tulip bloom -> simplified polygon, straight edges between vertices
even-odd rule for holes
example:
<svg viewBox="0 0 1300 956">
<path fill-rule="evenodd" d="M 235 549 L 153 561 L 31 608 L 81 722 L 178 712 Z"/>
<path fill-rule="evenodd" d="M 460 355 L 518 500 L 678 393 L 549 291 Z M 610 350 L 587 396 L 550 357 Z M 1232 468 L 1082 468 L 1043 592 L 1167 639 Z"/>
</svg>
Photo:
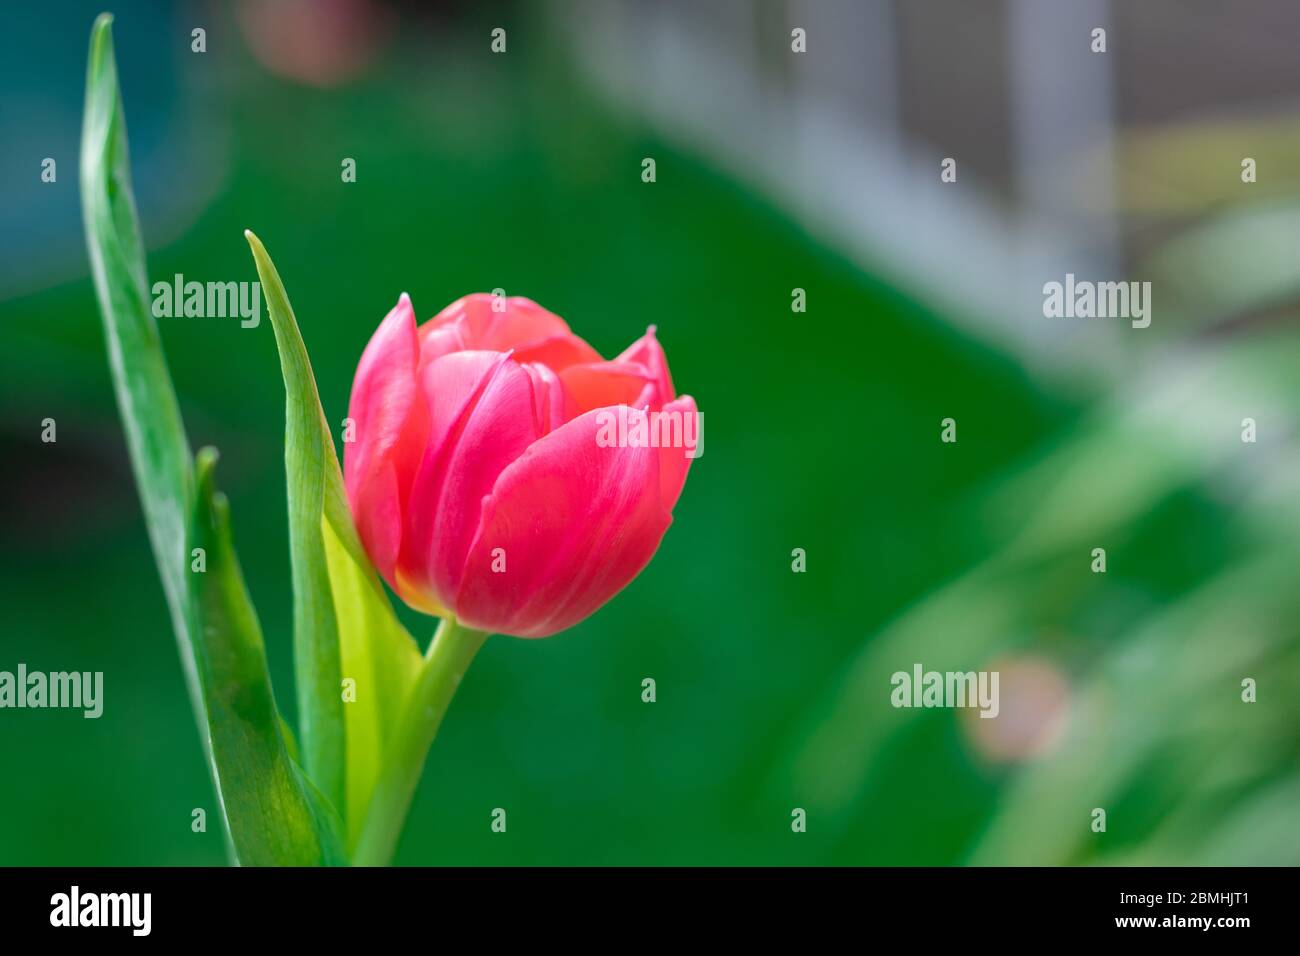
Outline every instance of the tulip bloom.
<svg viewBox="0 0 1300 956">
<path fill-rule="evenodd" d="M 546 637 L 585 619 L 630 582 L 650 560 L 670 523 L 692 456 L 687 448 L 608 440 L 610 414 L 623 406 L 651 413 L 673 413 L 699 427 L 694 399 L 676 396 L 664 354 L 651 329 L 617 358 L 607 362 L 557 316 L 527 299 L 476 294 L 459 299 L 419 328 L 405 293 L 375 333 L 362 356 L 353 385 L 349 413 L 355 424 L 355 441 L 344 444 L 344 473 L 349 502 L 362 542 L 380 574 L 407 604 L 436 616 L 452 615 L 472 629 L 525 637 Z"/>
</svg>

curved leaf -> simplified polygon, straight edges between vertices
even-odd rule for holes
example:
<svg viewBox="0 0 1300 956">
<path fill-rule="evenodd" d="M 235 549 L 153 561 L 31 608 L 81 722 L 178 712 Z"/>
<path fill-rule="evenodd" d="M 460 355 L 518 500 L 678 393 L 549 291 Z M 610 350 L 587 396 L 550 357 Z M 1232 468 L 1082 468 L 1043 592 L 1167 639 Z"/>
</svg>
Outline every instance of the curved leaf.
<svg viewBox="0 0 1300 956">
<path fill-rule="evenodd" d="M 190 593 L 197 620 L 202 622 L 195 652 L 204 697 L 214 765 L 225 815 L 239 861 L 247 865 L 329 865 L 345 861 L 337 816 L 291 760 L 272 691 L 261 631 L 231 544 L 228 502 L 214 487 L 215 450 L 203 448 L 196 461 L 196 495 L 190 542 L 193 549 L 202 549 L 203 566 L 189 571 Z"/>
<path fill-rule="evenodd" d="M 354 843 L 370 800 L 386 741 L 423 659 L 414 640 L 401 626 L 358 539 L 349 510 L 338 459 L 297 322 L 276 268 L 257 236 L 247 232 L 278 346 L 286 393 L 286 466 L 295 593 L 295 644 L 303 748 L 309 769 L 347 822 L 350 844 Z M 340 688 L 344 679 L 352 680 L 356 698 L 344 704 Z"/>
<path fill-rule="evenodd" d="M 336 468 L 334 448 L 325 428 L 312 370 L 281 282 L 258 239 L 246 231 L 260 277 L 277 344 L 286 394 L 285 458 L 294 603 L 294 652 L 301 747 L 308 772 L 342 815 L 345 811 L 345 741 L 339 641 L 319 519 L 324 507 L 326 476 L 330 465 Z"/>
</svg>

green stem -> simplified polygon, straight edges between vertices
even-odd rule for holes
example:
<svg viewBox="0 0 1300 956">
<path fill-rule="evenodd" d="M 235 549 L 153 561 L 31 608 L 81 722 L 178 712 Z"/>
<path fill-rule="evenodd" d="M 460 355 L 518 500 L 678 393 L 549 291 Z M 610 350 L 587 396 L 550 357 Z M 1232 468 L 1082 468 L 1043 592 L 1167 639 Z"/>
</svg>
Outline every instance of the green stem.
<svg viewBox="0 0 1300 956">
<path fill-rule="evenodd" d="M 388 746 L 353 857 L 355 866 L 383 866 L 391 861 L 429 750 L 452 698 L 474 657 L 489 635 L 484 632 L 459 626 L 455 618 L 449 615 L 441 621 L 401 715 L 393 737 Z"/>
</svg>

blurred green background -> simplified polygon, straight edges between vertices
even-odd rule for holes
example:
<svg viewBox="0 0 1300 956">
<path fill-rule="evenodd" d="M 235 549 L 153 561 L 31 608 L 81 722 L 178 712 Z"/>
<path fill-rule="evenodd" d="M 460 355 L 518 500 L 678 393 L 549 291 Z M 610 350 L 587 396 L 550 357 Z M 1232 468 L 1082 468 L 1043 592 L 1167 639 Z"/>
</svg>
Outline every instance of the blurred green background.
<svg viewBox="0 0 1300 956">
<path fill-rule="evenodd" d="M 332 423 L 344 417 L 354 364 L 377 323 L 404 290 L 423 320 L 463 293 L 501 288 L 552 308 L 608 357 L 656 323 L 677 384 L 706 411 L 707 438 L 657 558 L 621 596 L 576 629 L 546 641 L 492 638 L 460 690 L 434 747 L 397 857 L 400 864 L 625 864 L 1300 863 L 1300 623 L 1295 286 L 1294 114 L 1243 132 L 1201 122 L 1201 148 L 1120 128 L 1107 190 L 1122 231 L 1118 260 L 1157 282 L 1155 325 L 1143 334 L 1100 319 L 1052 371 L 979 328 L 981 306 L 943 308 L 881 256 L 877 266 L 668 125 L 607 96 L 570 53 L 563 5 L 322 5 L 338 29 L 294 25 L 307 53 L 257 54 L 258 6 L 135 4 L 115 8 L 118 57 L 151 279 L 254 280 L 243 229 L 255 229 L 273 255 L 292 298 Z M 0 373 L 0 669 L 104 671 L 105 715 L 86 721 L 78 711 L 0 711 L 0 864 L 220 864 L 226 861 L 214 801 L 127 462 L 82 242 L 75 174 L 86 39 L 97 6 L 69 2 L 61 15 L 5 9 L 6 87 Z M 281 708 L 293 709 L 281 380 L 269 321 L 252 330 L 222 318 L 159 320 L 192 443 L 218 445 L 242 564 L 261 619 Z M 1002 715 L 891 708 L 890 675 L 918 663 L 935 670 L 1000 669 Z M 1272 151 L 1276 159 L 1250 203 L 1237 200 L 1238 158 Z M 779 57 L 789 48 L 786 4 L 757 4 Z M 1196 165 L 1219 148 L 1225 195 L 1196 191 Z M 1152 209 L 1141 171 L 1186 187 Z M 937 288 L 960 263 L 937 256 L 919 265 Z M 1090 340 L 1118 334 L 1119 354 L 1085 362 Z M 487 32 L 508 25 L 509 55 L 490 55 Z M 435 623 L 402 608 L 403 621 L 423 642 Z M 58 159 L 57 183 L 39 182 L 42 157 Z M 209 52 L 191 53 L 190 29 L 205 26 Z M 490 832 L 492 808 L 508 810 L 508 834 Z M 940 443 L 940 420 L 957 419 L 958 442 Z M 194 807 L 210 812 L 208 833 L 190 832 Z M 357 183 L 340 182 L 342 158 L 356 158 Z M 1258 419 L 1258 443 L 1240 441 L 1246 416 Z M 1258 703 L 1241 702 L 1242 679 L 1258 681 Z M 807 833 L 791 832 L 791 809 L 807 810 Z M 641 702 L 642 678 L 656 679 L 658 702 Z M 645 156 L 657 159 L 657 183 L 640 181 Z M 1107 832 L 1091 832 L 1093 807 L 1107 809 Z M 807 290 L 807 313 L 790 311 L 794 287 Z M 57 443 L 40 442 L 44 418 L 57 420 Z M 1107 573 L 1090 571 L 1095 547 L 1107 549 Z M 1061 273 L 1025 273 L 1030 292 Z M 806 549 L 807 572 L 792 573 L 793 548 Z"/>
</svg>

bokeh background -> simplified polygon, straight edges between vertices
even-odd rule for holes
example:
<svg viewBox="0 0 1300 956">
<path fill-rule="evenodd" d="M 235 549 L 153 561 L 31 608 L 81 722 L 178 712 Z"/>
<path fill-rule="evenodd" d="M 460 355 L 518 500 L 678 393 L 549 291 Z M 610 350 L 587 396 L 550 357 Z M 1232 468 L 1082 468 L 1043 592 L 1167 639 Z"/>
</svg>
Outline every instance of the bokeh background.
<svg viewBox="0 0 1300 956">
<path fill-rule="evenodd" d="M 620 597 L 576 629 L 544 642 L 493 638 L 475 663 L 433 748 L 397 859 L 402 864 L 1300 864 L 1300 434 L 1300 261 L 1300 10 L 1287 0 L 998 0 L 448 3 L 326 2 L 154 3 L 110 4 L 151 279 L 254 280 L 243 228 L 255 228 L 276 260 L 298 314 L 330 420 L 342 420 L 356 360 L 378 321 L 405 290 L 424 319 L 463 293 L 501 288 L 547 305 L 609 356 L 656 322 L 677 382 L 706 411 L 706 442 L 656 560 Z M 215 807 L 120 431 L 82 237 L 76 169 L 87 38 L 100 4 L 63 2 L 0 11 L 0 252 L 0 669 L 103 670 L 106 702 L 97 722 L 74 711 L 0 711 L 0 864 L 223 864 Z M 161 319 L 161 332 L 193 445 L 218 445 L 241 559 L 262 622 L 281 708 L 293 712 L 281 385 L 270 322 L 250 331 L 233 319 Z M 890 707 L 890 675 L 918 662 L 933 670 L 999 669 L 1002 715 Z M 1065 276 L 1153 282 L 1153 324 L 1043 318 L 1041 286 Z M 426 641 L 434 623 L 401 609 L 411 631 Z M 491 808 L 507 808 L 508 834 L 490 833 Z M 191 833 L 192 808 L 209 809 L 209 832 Z M 489 52 L 492 28 L 507 29 L 507 54 Z M 957 420 L 958 442 L 940 443 L 943 418 Z M 957 182 L 939 182 L 944 157 L 957 159 Z M 641 702 L 642 678 L 657 680 L 658 702 Z M 57 160 L 57 182 L 40 182 L 43 158 Z M 641 182 L 642 158 L 657 160 L 657 182 Z M 807 810 L 807 833 L 791 832 L 792 809 Z M 57 443 L 40 442 L 44 418 L 57 420 Z M 807 53 L 791 52 L 793 28 L 807 30 Z M 1090 571 L 1095 547 L 1107 549 L 1107 573 Z M 341 182 L 342 158 L 356 159 L 357 182 Z M 193 28 L 206 29 L 207 53 L 191 52 Z M 791 312 L 792 289 L 806 289 L 807 312 Z M 1094 27 L 1107 30 L 1107 52 L 1091 52 Z M 1107 832 L 1091 832 L 1094 807 L 1107 810 Z M 806 549 L 807 572 L 792 573 L 792 549 Z M 1244 678 L 1257 681 L 1258 702 L 1241 701 Z M 1257 161 L 1258 182 L 1242 183 L 1245 157 Z"/>
</svg>

